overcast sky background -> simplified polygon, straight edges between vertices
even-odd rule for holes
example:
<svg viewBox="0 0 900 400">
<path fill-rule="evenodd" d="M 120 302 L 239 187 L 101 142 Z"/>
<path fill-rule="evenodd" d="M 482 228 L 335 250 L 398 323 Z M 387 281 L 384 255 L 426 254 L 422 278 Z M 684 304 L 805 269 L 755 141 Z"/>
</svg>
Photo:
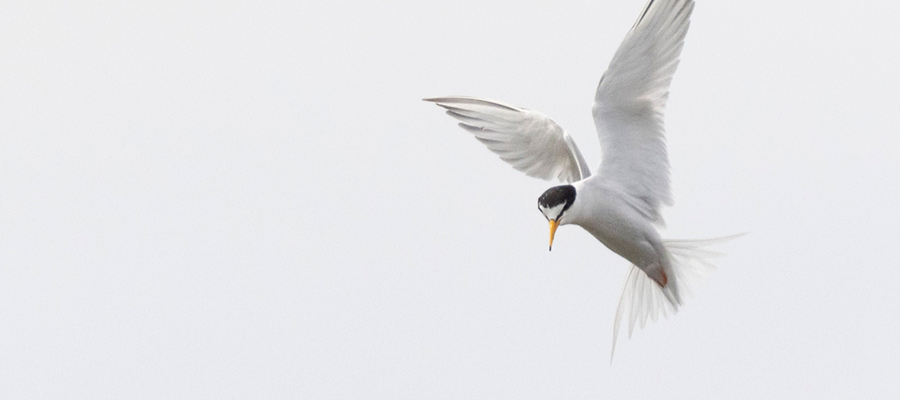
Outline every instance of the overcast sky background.
<svg viewBox="0 0 900 400">
<path fill-rule="evenodd" d="M 0 14 L 0 397 L 12 399 L 85 398 L 522 399 L 669 398 L 897 398 L 900 394 L 899 234 L 900 111 L 900 3 L 889 1 L 698 1 L 670 98 L 667 121 L 675 205 L 666 211 L 669 238 L 707 238 L 747 231 L 751 234 L 717 248 L 728 254 L 677 316 L 651 325 L 618 345 L 615 363 L 609 364 L 613 317 L 628 265 L 577 226 L 561 227 L 552 253 L 547 251 L 547 227 L 535 200 L 550 184 L 514 172 L 423 97 L 457 94 L 487 97 L 542 111 L 568 130 L 593 166 L 599 162 L 598 142 L 590 113 L 594 89 L 615 50 L 645 4 L 643 0 L 556 2 L 488 1 L 306 1 L 296 2 L 3 2 Z"/>
</svg>

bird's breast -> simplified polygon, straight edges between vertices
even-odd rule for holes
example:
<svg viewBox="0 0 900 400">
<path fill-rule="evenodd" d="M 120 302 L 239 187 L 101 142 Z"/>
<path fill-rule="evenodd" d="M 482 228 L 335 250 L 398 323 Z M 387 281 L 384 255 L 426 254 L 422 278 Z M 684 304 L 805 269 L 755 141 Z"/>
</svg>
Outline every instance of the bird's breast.
<svg viewBox="0 0 900 400">
<path fill-rule="evenodd" d="M 591 199 L 590 204 L 585 205 L 574 223 L 580 226 L 591 234 L 608 248 L 634 264 L 640 266 L 651 264 L 658 261 L 660 257 L 656 250 L 656 245 L 660 240 L 659 235 L 654 226 L 639 212 L 631 207 L 627 202 L 613 195 Z"/>
</svg>

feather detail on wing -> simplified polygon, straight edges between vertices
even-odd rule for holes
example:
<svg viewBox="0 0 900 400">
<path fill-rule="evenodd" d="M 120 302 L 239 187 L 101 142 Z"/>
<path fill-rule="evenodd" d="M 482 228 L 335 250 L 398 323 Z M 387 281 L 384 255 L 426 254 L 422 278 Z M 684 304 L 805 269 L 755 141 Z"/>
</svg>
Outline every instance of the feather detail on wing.
<svg viewBox="0 0 900 400">
<path fill-rule="evenodd" d="M 471 133 L 490 150 L 500 156 L 501 159 L 529 176 L 547 180 L 557 179 L 562 182 L 574 182 L 590 176 L 590 171 L 578 148 L 566 132 L 557 124 L 546 116 L 538 112 L 513 106 L 491 100 L 469 97 L 454 96 L 426 99 L 446 109 L 447 114 L 460 121 L 459 126 Z"/>
<path fill-rule="evenodd" d="M 597 173 L 604 179 L 616 183 L 627 193 L 645 204 L 644 211 L 648 210 L 651 221 L 663 224 L 659 213 L 661 205 L 672 205 L 669 177 L 669 165 L 665 142 L 664 111 L 672 78 L 677 68 L 694 3 L 690 0 L 650 0 L 639 18 L 621 44 L 599 84 L 592 110 L 602 149 L 602 160 Z"/>
</svg>

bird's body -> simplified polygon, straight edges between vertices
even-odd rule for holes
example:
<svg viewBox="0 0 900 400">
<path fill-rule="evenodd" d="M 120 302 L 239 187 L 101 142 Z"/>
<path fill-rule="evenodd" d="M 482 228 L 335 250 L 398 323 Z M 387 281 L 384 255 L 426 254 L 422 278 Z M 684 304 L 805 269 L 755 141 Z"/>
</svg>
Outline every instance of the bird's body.
<svg viewBox="0 0 900 400">
<path fill-rule="evenodd" d="M 530 176 L 548 180 L 557 179 L 567 184 L 548 189 L 538 200 L 539 209 L 550 222 L 550 245 L 558 225 L 574 224 L 582 227 L 607 247 L 633 264 L 620 301 L 614 325 L 614 343 L 621 319 L 628 314 L 629 336 L 637 322 L 643 327 L 647 320 L 677 310 L 682 302 L 682 291 L 687 288 L 693 275 L 709 265 L 703 260 L 713 254 L 701 247 L 720 241 L 665 241 L 656 229 L 664 223 L 660 213 L 662 206 L 672 204 L 663 118 L 670 83 L 677 67 L 694 2 L 690 0 L 650 0 L 619 48 L 598 86 L 592 112 L 600 141 L 603 159 L 593 175 L 572 138 L 556 123 L 541 113 L 492 100 L 461 96 L 427 99 L 446 109 L 448 114 L 460 121 L 459 125 L 514 167 Z"/>
<path fill-rule="evenodd" d="M 573 184 L 579 197 L 570 209 L 566 211 L 564 221 L 581 226 L 607 247 L 644 271 L 660 284 L 664 284 L 663 271 L 659 270 L 665 265 L 666 255 L 659 233 L 649 220 L 634 208 L 632 198 L 627 194 L 609 185 L 598 175 Z"/>
</svg>

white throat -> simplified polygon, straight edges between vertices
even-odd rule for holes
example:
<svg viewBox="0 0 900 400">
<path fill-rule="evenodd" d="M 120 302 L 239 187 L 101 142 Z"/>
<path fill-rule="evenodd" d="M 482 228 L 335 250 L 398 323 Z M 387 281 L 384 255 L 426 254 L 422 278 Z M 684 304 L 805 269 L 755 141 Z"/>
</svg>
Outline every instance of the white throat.
<svg viewBox="0 0 900 400">
<path fill-rule="evenodd" d="M 543 214 L 549 219 L 554 220 L 558 220 L 563 211 L 564 207 L 565 207 L 565 203 L 551 207 L 547 208 L 542 206 L 540 208 Z"/>
</svg>

